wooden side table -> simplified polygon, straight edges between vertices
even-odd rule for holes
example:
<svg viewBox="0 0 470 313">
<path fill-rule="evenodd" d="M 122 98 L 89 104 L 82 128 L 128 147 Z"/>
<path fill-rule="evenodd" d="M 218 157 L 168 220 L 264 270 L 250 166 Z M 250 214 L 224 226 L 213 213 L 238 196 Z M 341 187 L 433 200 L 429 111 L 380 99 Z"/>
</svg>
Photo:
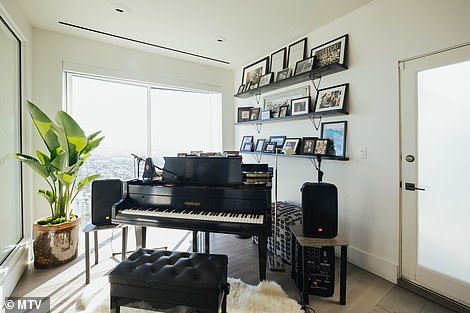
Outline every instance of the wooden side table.
<svg viewBox="0 0 470 313">
<path fill-rule="evenodd" d="M 98 264 L 99 256 L 98 252 L 99 250 L 98 231 L 103 230 L 118 228 L 122 228 L 122 250 L 120 254 L 122 255 L 121 260 L 125 259 L 127 255 L 127 247 L 128 225 L 117 225 L 115 224 L 99 226 L 91 224 L 87 224 L 83 230 L 85 234 L 85 246 L 86 280 L 86 284 L 88 284 L 90 280 L 90 243 L 89 236 L 92 231 L 94 234 L 94 247 L 95 261 L 95 265 Z M 112 255 L 119 254 L 120 253 L 116 253 Z"/>
<path fill-rule="evenodd" d="M 329 238 L 317 238 L 307 237 L 303 235 L 302 226 L 300 225 L 290 226 L 290 230 L 292 234 L 291 239 L 291 257 L 292 263 L 291 275 L 294 279 L 295 271 L 295 262 L 299 262 L 295 258 L 295 248 L 298 244 L 302 250 L 302 255 L 305 255 L 305 247 L 323 247 L 340 246 L 341 250 L 340 261 L 341 259 L 340 278 L 340 303 L 345 306 L 346 302 L 346 285 L 347 263 L 347 247 L 349 243 L 344 237 L 338 234 L 335 238 L 327 239 Z M 302 280 L 302 286 L 303 286 L 301 294 L 303 300 L 305 304 L 309 304 L 309 289 L 308 282 L 305 276 L 307 266 L 306 262 L 307 262 L 306 258 L 303 258 L 302 265 L 304 276 Z"/>
</svg>

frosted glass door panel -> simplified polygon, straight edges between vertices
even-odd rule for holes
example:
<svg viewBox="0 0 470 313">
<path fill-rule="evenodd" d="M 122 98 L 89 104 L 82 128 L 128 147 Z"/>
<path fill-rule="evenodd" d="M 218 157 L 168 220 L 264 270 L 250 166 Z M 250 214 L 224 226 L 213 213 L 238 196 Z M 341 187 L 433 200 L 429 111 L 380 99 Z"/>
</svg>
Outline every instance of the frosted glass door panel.
<svg viewBox="0 0 470 313">
<path fill-rule="evenodd" d="M 21 182 L 21 174 L 20 163 L 16 159 L 14 153 L 20 151 L 20 75 L 20 42 L 6 26 L 0 17 L 0 129 L 0 197 L 1 201 L 0 212 L 2 219 L 2 226 L 0 232 L 0 265 L 23 237 L 22 230 Z"/>
<path fill-rule="evenodd" d="M 470 284 L 470 250 L 467 243 L 470 237 L 470 98 L 468 93 L 470 89 L 470 61 L 418 72 L 418 149 L 417 186 L 427 189 L 422 192 L 418 192 L 418 265 L 446 275 Z"/>
</svg>

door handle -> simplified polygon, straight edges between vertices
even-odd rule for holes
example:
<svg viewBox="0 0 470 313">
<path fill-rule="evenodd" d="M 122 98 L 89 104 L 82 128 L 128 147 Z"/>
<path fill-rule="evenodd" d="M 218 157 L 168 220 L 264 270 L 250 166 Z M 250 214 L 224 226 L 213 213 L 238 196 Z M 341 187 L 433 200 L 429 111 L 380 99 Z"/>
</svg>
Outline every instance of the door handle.
<svg viewBox="0 0 470 313">
<path fill-rule="evenodd" d="M 415 186 L 415 183 L 410 183 L 406 182 L 405 185 L 405 190 L 412 191 L 417 191 L 415 190 L 421 191 L 425 191 L 425 189 L 424 188 L 420 188 Z"/>
</svg>

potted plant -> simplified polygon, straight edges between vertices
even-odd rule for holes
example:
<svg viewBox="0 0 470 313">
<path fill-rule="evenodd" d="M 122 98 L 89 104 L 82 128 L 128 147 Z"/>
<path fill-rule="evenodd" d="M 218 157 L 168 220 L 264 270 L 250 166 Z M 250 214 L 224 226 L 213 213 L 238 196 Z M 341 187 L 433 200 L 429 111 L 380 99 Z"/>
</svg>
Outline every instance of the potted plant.
<svg viewBox="0 0 470 313">
<path fill-rule="evenodd" d="M 79 170 L 89 156 L 91 151 L 98 147 L 103 137 L 97 137 L 100 131 L 87 136 L 74 119 L 64 111 L 59 110 L 56 117 L 56 122 L 52 120 L 32 102 L 28 101 L 27 108 L 35 126 L 47 148 L 48 152 L 36 151 L 37 158 L 23 153 L 17 153 L 16 157 L 21 161 L 29 166 L 47 181 L 49 189 L 40 189 L 39 193 L 46 199 L 50 207 L 51 215 L 36 221 L 33 225 L 33 235 L 34 265 L 38 268 L 44 268 L 58 266 L 69 262 L 76 258 L 77 254 L 80 219 L 77 215 L 72 213 L 72 202 L 78 193 L 88 184 L 100 176 L 96 173 L 78 181 L 78 174 Z"/>
</svg>

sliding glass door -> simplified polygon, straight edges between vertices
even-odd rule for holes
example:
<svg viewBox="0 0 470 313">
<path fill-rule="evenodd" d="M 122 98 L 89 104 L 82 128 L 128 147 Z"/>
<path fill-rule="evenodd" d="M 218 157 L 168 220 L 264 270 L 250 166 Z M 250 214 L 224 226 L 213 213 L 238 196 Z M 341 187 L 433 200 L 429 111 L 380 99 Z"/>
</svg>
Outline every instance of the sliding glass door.
<svg viewBox="0 0 470 313">
<path fill-rule="evenodd" d="M 0 136 L 0 196 L 1 202 L 0 209 L 0 213 L 2 217 L 2 226 L 0 229 L 0 263 L 1 265 L 23 237 L 22 222 L 22 205 L 21 166 L 15 157 L 15 152 L 21 151 L 20 112 L 21 99 L 20 80 L 21 74 L 20 59 L 20 41 L 4 21 L 0 16 Z"/>
</svg>

